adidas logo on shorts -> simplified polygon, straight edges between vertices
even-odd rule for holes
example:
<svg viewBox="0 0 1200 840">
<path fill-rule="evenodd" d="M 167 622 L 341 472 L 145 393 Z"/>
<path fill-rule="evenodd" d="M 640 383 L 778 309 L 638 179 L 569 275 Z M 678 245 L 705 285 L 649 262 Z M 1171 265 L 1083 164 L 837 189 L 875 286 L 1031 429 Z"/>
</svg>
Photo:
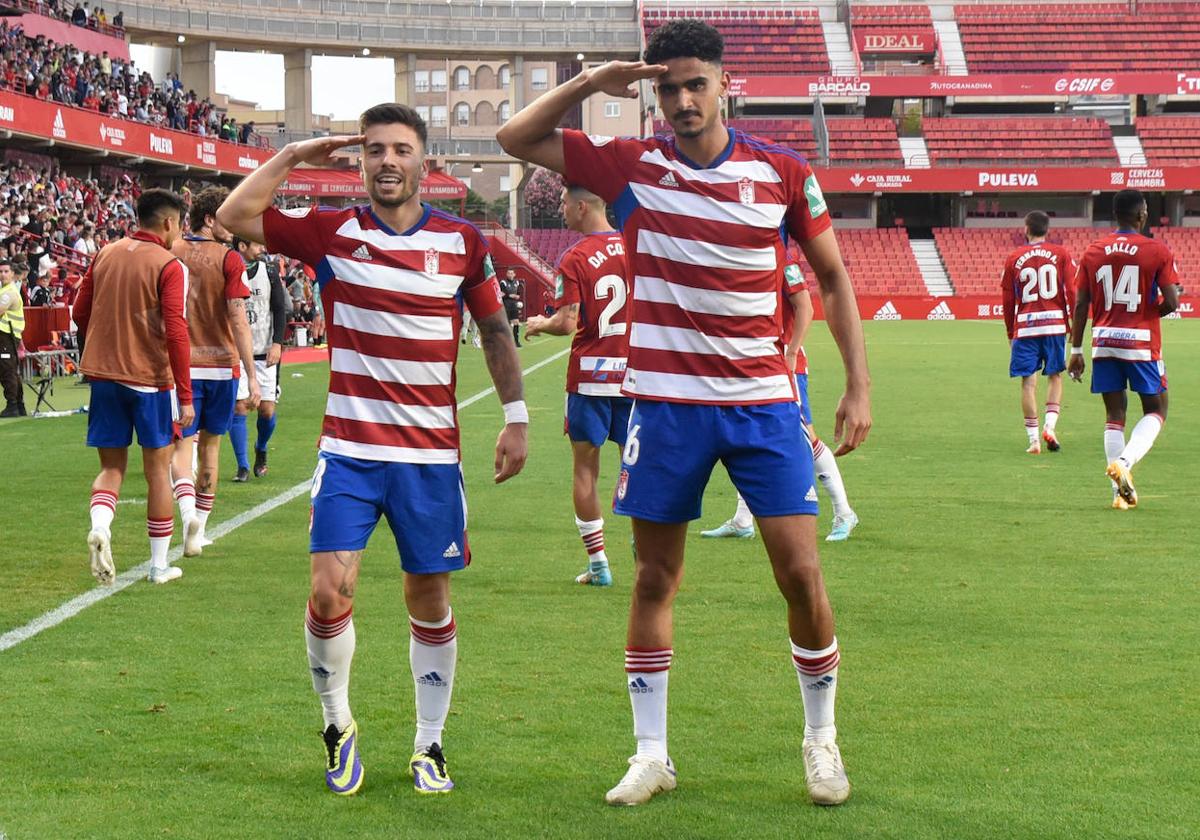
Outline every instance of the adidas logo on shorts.
<svg viewBox="0 0 1200 840">
<path fill-rule="evenodd" d="M 955 320 L 955 316 L 945 301 L 941 301 L 931 310 L 927 316 L 927 320 Z"/>
<path fill-rule="evenodd" d="M 889 300 L 874 313 L 873 320 L 901 320 L 901 316 L 892 302 Z"/>
<path fill-rule="evenodd" d="M 461 552 L 456 542 L 452 542 L 445 550 L 443 553 L 443 558 L 448 558 L 461 557 Z"/>
<path fill-rule="evenodd" d="M 814 486 L 810 485 L 809 489 L 805 496 L 805 501 L 812 502 L 818 502 L 818 496 Z"/>
</svg>

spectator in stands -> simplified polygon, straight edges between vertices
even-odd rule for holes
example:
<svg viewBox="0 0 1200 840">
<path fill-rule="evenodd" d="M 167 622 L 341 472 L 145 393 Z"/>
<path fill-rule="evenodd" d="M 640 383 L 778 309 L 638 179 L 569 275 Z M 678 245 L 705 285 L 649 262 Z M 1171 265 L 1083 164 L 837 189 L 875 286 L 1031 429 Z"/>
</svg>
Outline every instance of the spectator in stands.
<svg viewBox="0 0 1200 840">
<path fill-rule="evenodd" d="M 242 126 L 238 136 L 238 141 L 243 144 L 249 144 L 251 135 L 253 134 L 255 125 L 254 121 L 250 121 Z"/>
<path fill-rule="evenodd" d="M 78 251 L 88 256 L 91 256 L 97 253 L 98 249 L 94 236 L 94 228 L 90 225 L 85 225 L 79 238 L 73 244 L 74 250 Z"/>
<path fill-rule="evenodd" d="M 54 296 L 50 286 L 51 279 L 49 273 L 39 274 L 39 275 L 34 285 L 30 287 L 28 294 L 29 307 L 45 307 L 53 305 L 54 300 Z"/>
<path fill-rule="evenodd" d="M 75 6 L 71 16 L 71 21 L 74 25 L 81 26 L 87 26 L 87 13 L 84 11 L 83 6 L 77 3 Z"/>
<path fill-rule="evenodd" d="M 114 17 L 112 21 L 112 24 L 115 28 L 123 30 L 124 26 L 123 11 L 119 11 Z"/>
</svg>

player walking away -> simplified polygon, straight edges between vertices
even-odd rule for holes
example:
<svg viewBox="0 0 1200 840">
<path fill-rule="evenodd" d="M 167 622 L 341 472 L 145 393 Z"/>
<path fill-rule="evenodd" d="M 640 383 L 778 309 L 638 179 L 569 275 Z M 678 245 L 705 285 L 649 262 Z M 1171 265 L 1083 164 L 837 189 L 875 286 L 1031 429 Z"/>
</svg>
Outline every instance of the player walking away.
<svg viewBox="0 0 1200 840">
<path fill-rule="evenodd" d="M 254 470 L 255 477 L 266 476 L 268 444 L 276 428 L 276 406 L 281 392 L 279 374 L 283 340 L 287 324 L 287 294 L 274 261 L 266 258 L 263 245 L 236 237 L 232 243 L 246 265 L 247 284 L 250 292 L 246 311 L 251 333 L 255 377 L 259 385 L 261 398 L 258 404 Z M 247 419 L 250 376 L 242 368 L 238 383 L 237 399 L 229 435 L 238 465 L 234 482 L 246 482 L 249 477 Z"/>
<path fill-rule="evenodd" d="M 516 347 L 522 347 L 519 337 L 520 316 L 523 305 L 521 290 L 521 284 L 513 268 L 507 268 L 504 279 L 500 281 L 500 287 L 503 297 L 503 304 L 508 322 L 511 327 L 514 341 Z"/>
<path fill-rule="evenodd" d="M 185 204 L 179 196 L 164 189 L 148 189 L 137 200 L 138 231 L 101 249 L 83 278 L 73 312 L 79 336 L 87 339 L 79 368 L 91 383 L 87 444 L 98 449 L 101 469 L 92 486 L 88 543 L 92 573 L 101 583 L 111 584 L 116 574 L 111 552 L 111 529 L 135 428 L 142 451 L 144 473 L 147 483 L 147 527 L 150 544 L 150 582 L 165 583 L 181 577 L 182 569 L 169 565 L 167 556 L 174 523 L 169 472 L 175 400 L 178 404 L 178 422 L 189 425 L 193 418 L 187 307 L 188 271 L 169 250 L 181 233 Z"/>
<path fill-rule="evenodd" d="M 543 332 L 558 335 L 574 334 L 568 366 L 566 412 L 564 430 L 571 442 L 573 455 L 573 496 L 576 524 L 588 557 L 588 568 L 574 579 L 580 584 L 609 587 L 613 581 L 604 546 L 603 521 L 597 494 L 601 449 L 608 439 L 624 448 L 632 401 L 620 394 L 628 350 L 627 302 L 629 278 L 622 236 L 609 225 L 603 199 L 579 186 L 567 186 L 561 192 L 561 211 L 568 228 L 585 236 L 560 257 L 556 282 L 556 311 L 552 317 L 532 315 L 525 324 L 527 338 Z"/>
<path fill-rule="evenodd" d="M 237 235 L 314 266 L 328 314 L 331 376 L 312 494 L 310 537 L 312 585 L 304 631 L 312 679 L 323 706 L 327 755 L 326 784 L 335 794 L 355 794 L 364 779 L 347 687 L 356 640 L 352 611 L 362 552 L 381 514 L 387 517 L 399 552 L 411 629 L 410 662 L 416 697 L 417 727 L 410 767 L 418 793 L 445 793 L 453 788 L 441 744 L 456 671 L 456 622 L 450 606 L 450 574 L 470 562 L 454 385 L 463 300 L 479 324 L 489 371 L 504 408 L 506 423 L 496 443 L 495 480 L 501 483 L 521 471 L 526 455 L 528 418 L 517 357 L 484 238 L 471 224 L 420 202 L 418 189 L 425 170 L 426 124 L 412 107 L 381 103 L 360 116 L 361 135 L 325 137 L 288 145 L 239 185 L 219 212 L 220 220 Z M 362 176 L 371 204 L 339 210 L 309 208 L 281 211 L 271 207 L 276 190 L 298 163 L 323 165 L 337 148 L 362 144 Z"/>
<path fill-rule="evenodd" d="M 806 279 L 797 261 L 789 254 L 789 263 L 784 267 L 782 288 L 786 305 L 781 306 L 784 338 L 787 342 L 785 353 L 789 368 L 794 370 L 800 399 L 801 418 L 811 447 L 816 476 L 828 494 L 833 506 L 832 528 L 825 541 L 846 541 L 860 520 L 849 504 L 843 480 L 833 452 L 817 436 L 812 422 L 811 405 L 808 394 L 808 371 L 803 342 L 813 319 L 814 310 Z M 738 492 L 736 514 L 715 529 L 702 531 L 700 536 L 710 538 L 750 538 L 754 536 L 753 518 L 745 499 Z"/>
<path fill-rule="evenodd" d="M 1160 319 L 1176 310 L 1179 299 L 1178 277 L 1174 257 L 1166 245 L 1141 234 L 1148 217 L 1145 199 L 1138 190 L 1124 189 L 1114 197 L 1114 215 L 1119 229 L 1090 245 L 1081 258 L 1077 279 L 1069 374 L 1079 382 L 1085 368 L 1082 343 L 1090 307 L 1092 322 L 1092 360 L 1091 392 L 1102 394 L 1106 412 L 1104 445 L 1108 476 L 1113 483 L 1113 508 L 1125 510 L 1138 504 L 1130 470 L 1148 453 L 1163 426 L 1167 412 L 1167 376 L 1161 352 Z M 1126 443 L 1124 432 L 1127 404 L 1126 387 L 1139 394 L 1144 412 Z"/>
<path fill-rule="evenodd" d="M 1011 348 L 1009 377 L 1022 377 L 1021 402 L 1029 445 L 1027 454 L 1041 454 L 1037 405 L 1037 374 L 1039 370 L 1049 379 L 1044 428 L 1040 436 L 1051 452 L 1059 451 L 1060 445 L 1056 433 L 1062 394 L 1062 372 L 1066 367 L 1065 343 L 1073 294 L 1071 285 L 1076 273 L 1076 263 L 1066 248 L 1045 241 L 1050 222 L 1048 214 L 1034 210 L 1025 217 L 1025 233 L 1028 244 L 1013 251 L 1006 260 L 1001 282 L 1005 323 Z"/>
<path fill-rule="evenodd" d="M 800 243 L 820 282 L 827 320 L 843 355 L 849 383 L 837 411 L 837 431 L 847 433 L 839 454 L 860 445 L 870 426 L 866 355 L 854 293 L 841 261 L 824 198 L 807 162 L 794 152 L 725 127 L 719 113 L 731 78 L 721 68 L 723 41 L 716 29 L 698 20 L 677 19 L 654 31 L 646 50 L 646 62 L 613 62 L 587 70 L 538 99 L 499 129 L 498 140 L 509 154 L 554 170 L 613 204 L 623 231 L 633 279 L 629 359 L 622 392 L 635 398 L 614 510 L 633 517 L 637 569 L 626 650 L 626 671 L 638 748 L 622 781 L 606 795 L 610 804 L 639 804 L 677 784 L 667 747 L 667 677 L 672 659 L 672 604 L 682 576 L 687 522 L 699 517 L 703 490 L 715 463 L 721 460 L 758 521 L 777 582 L 787 601 L 792 658 L 799 672 L 806 722 L 803 751 L 809 793 L 815 802 L 837 805 L 849 796 L 849 786 L 835 740 L 834 701 L 839 656 L 832 616 L 817 557 L 812 459 L 803 432 L 794 378 L 783 356 L 778 288 L 785 249 L 781 228 Z M 659 112 L 672 124 L 673 136 L 638 140 L 598 137 L 556 128 L 568 111 L 594 93 L 631 98 L 633 83 L 654 78 Z"/>
<path fill-rule="evenodd" d="M 253 369 L 253 356 L 245 300 L 251 295 L 246 285 L 246 267 L 241 257 L 227 245 L 229 234 L 215 218 L 216 211 L 229 192 L 226 188 L 207 187 L 194 196 L 189 215 L 191 233 L 177 240 L 171 250 L 189 269 L 188 325 L 191 342 L 191 375 L 194 391 L 195 416 L 193 422 L 182 429 L 172 460 L 173 492 L 179 508 L 184 531 L 183 555 L 198 556 L 204 547 L 206 524 L 215 503 L 221 437 L 231 428 L 241 369 Z M 247 377 L 249 387 L 246 408 L 253 409 L 260 399 L 260 388 L 254 377 Z M 193 457 L 198 433 L 198 458 L 193 481 Z"/>
</svg>

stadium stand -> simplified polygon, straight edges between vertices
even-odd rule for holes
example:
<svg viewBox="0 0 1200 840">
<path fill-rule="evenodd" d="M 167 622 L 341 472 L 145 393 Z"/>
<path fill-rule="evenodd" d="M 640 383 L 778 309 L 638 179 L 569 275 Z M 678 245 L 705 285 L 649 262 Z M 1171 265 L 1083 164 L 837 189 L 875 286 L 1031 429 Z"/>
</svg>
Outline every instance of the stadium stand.
<svg viewBox="0 0 1200 840">
<path fill-rule="evenodd" d="M 581 239 L 582 235 L 574 231 L 563 229 L 520 228 L 516 232 L 536 255 L 551 266 L 556 266 L 559 258 L 566 249 Z"/>
<path fill-rule="evenodd" d="M 989 118 L 928 118 L 924 120 L 923 130 L 931 161 L 935 164 L 965 165 L 989 163 L 998 160 L 1019 161 L 1023 164 L 1100 165 L 1118 164 L 1118 158 L 1109 124 L 1101 119 L 1074 117 L 1040 118 Z"/>
<path fill-rule="evenodd" d="M 139 73 L 135 63 L 104 55 L 97 56 L 67 44 L 58 44 L 42 36 L 28 37 L 20 26 L 9 27 L 7 21 L 0 21 L 0 88 L 110 116 L 238 142 L 240 133 L 235 121 L 222 114 L 208 98 L 201 99 L 192 91 L 185 91 L 175 73 L 157 84 L 147 71 Z M 259 147 L 268 147 L 267 139 L 252 133 L 244 141 Z"/>
<path fill-rule="evenodd" d="M 903 165 L 903 157 L 901 152 L 895 122 L 885 118 L 831 118 L 826 121 L 829 138 L 829 165 L 861 165 L 866 163 L 877 164 Z"/>
<path fill-rule="evenodd" d="M 1161 166 L 1192 165 L 1200 164 L 1200 117 L 1148 116 L 1137 118 L 1136 127 L 1138 136 L 1149 164 Z"/>
<path fill-rule="evenodd" d="M 860 294 L 899 294 L 926 295 L 928 291 L 913 253 L 907 232 L 902 228 L 877 228 L 873 229 L 838 229 L 837 237 L 844 261 L 856 291 Z"/>
<path fill-rule="evenodd" d="M 807 118 L 732 118 L 725 121 L 728 126 L 783 146 L 800 153 L 810 160 L 818 159 L 817 148 L 811 120 Z M 666 121 L 655 121 L 654 130 L 656 134 L 670 134 L 670 128 Z"/>
<path fill-rule="evenodd" d="M 644 8 L 643 13 L 643 27 L 646 37 L 669 19 L 691 17 L 707 20 L 721 32 L 725 40 L 725 68 L 734 74 L 769 75 L 823 75 L 831 71 L 820 19 L 816 10 L 796 8 L 733 8 L 723 9 L 673 7 L 669 8 Z"/>
<path fill-rule="evenodd" d="M 1200 228 L 1188 227 L 1151 227 L 1154 236 L 1162 240 L 1176 256 L 1179 275 L 1186 287 L 1191 285 L 1191 279 L 1200 276 Z"/>
<path fill-rule="evenodd" d="M 1175 71 L 1182 68 L 1200 66 L 1200 23 L 1195 20 L 1195 3 L 1138 3 L 1136 12 L 1131 12 L 1129 3 L 1031 3 L 1007 5 L 956 5 L 955 15 L 969 70 L 973 73 L 1029 73 L 1071 71 L 1102 72 Z"/>
<path fill-rule="evenodd" d="M 85 8 L 86 4 L 71 3 L 66 0 L 1 0 L 0 9 L 10 9 L 52 18 L 116 37 L 124 38 L 123 13 L 118 12 L 111 22 L 104 8 Z"/>
<path fill-rule="evenodd" d="M 1019 219 L 1012 228 L 959 228 L 939 227 L 933 229 L 935 241 L 955 291 L 959 295 L 998 294 L 1004 260 L 1011 251 L 1026 242 Z M 1056 227 L 1052 226 L 1047 240 L 1063 244 L 1077 260 L 1089 244 L 1105 232 L 1105 228 L 1079 227 Z"/>
<path fill-rule="evenodd" d="M 851 6 L 851 27 L 856 34 L 873 34 L 892 35 L 899 27 L 910 33 L 920 33 L 929 44 L 936 44 L 936 35 L 929 6 L 922 4 L 872 5 L 855 4 Z"/>
</svg>

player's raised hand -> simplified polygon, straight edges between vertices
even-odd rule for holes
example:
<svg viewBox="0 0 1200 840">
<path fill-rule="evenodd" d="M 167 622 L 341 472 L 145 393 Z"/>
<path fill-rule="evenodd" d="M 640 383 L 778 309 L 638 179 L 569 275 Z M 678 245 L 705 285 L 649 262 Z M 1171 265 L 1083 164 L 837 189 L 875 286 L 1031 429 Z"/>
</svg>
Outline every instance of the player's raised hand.
<svg viewBox="0 0 1200 840">
<path fill-rule="evenodd" d="M 291 153 L 296 163 L 305 163 L 315 166 L 321 166 L 329 163 L 333 152 L 344 147 L 363 144 L 365 135 L 334 135 L 330 136 L 313 138 L 288 144 Z"/>
<path fill-rule="evenodd" d="M 1077 382 L 1081 382 L 1083 374 L 1085 370 L 1085 363 L 1083 355 L 1072 353 L 1068 365 L 1068 374 L 1070 378 Z"/>
<path fill-rule="evenodd" d="M 527 456 L 527 423 L 508 423 L 502 430 L 497 441 L 495 456 L 495 469 L 494 482 L 499 484 L 518 474 L 523 469 Z"/>
<path fill-rule="evenodd" d="M 839 457 L 852 451 L 865 441 L 872 424 L 869 398 L 865 390 L 845 393 L 839 401 L 836 412 L 834 440 L 841 443 L 833 454 Z"/>
<path fill-rule="evenodd" d="M 597 90 L 612 96 L 627 98 L 637 98 L 638 92 L 634 86 L 636 82 L 657 77 L 668 71 L 666 65 L 656 64 L 652 65 L 641 61 L 612 61 L 589 70 L 589 77 L 592 84 Z"/>
</svg>

